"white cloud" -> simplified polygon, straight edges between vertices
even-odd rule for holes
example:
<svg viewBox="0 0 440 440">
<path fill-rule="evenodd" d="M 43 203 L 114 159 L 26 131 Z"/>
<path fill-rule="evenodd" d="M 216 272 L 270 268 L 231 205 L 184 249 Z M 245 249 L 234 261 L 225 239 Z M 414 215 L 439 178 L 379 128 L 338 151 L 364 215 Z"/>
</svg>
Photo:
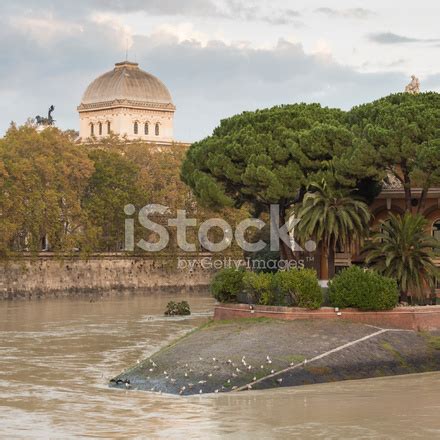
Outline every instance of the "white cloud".
<svg viewBox="0 0 440 440">
<path fill-rule="evenodd" d="M 416 43 L 436 43 L 440 42 L 440 39 L 436 38 L 418 38 L 410 37 L 389 32 L 380 32 L 378 33 L 373 33 L 368 36 L 369 40 L 376 43 L 381 44 L 395 44 Z"/>
<path fill-rule="evenodd" d="M 377 14 L 369 9 L 359 8 L 336 9 L 328 7 L 320 7 L 315 10 L 315 12 L 325 15 L 332 18 L 342 18 L 357 19 L 361 19 L 361 20 L 373 17 Z"/>
<path fill-rule="evenodd" d="M 53 41 L 58 38 L 73 37 L 79 33 L 83 33 L 83 26 L 80 24 L 74 23 L 56 18 L 51 14 L 47 14 L 40 16 L 34 16 L 30 15 L 20 16 L 14 16 L 10 18 L 10 23 L 16 32 L 30 37 L 40 44 L 45 45 L 52 44 Z"/>
<path fill-rule="evenodd" d="M 174 37 L 177 43 L 181 43 L 184 41 L 196 41 L 203 46 L 206 46 L 213 36 L 200 31 L 195 29 L 195 27 L 192 23 L 188 22 L 182 22 L 175 24 L 162 24 L 153 28 L 151 35 L 152 38 L 169 40 L 171 36 Z M 217 34 L 216 39 L 223 41 L 225 40 L 223 35 Z"/>
<path fill-rule="evenodd" d="M 318 39 L 320 40 L 317 40 L 313 47 L 312 52 L 313 53 L 324 58 L 324 59 L 328 59 L 332 57 L 332 51 L 331 46 L 329 41 L 322 39 Z"/>
<path fill-rule="evenodd" d="M 118 43 L 119 48 L 126 50 L 130 49 L 133 45 L 133 31 L 131 27 L 127 25 L 120 19 L 116 16 L 112 14 L 105 13 L 94 13 L 90 18 L 91 22 L 95 23 L 97 25 L 102 25 L 108 27 L 121 36 Z"/>
<path fill-rule="evenodd" d="M 300 101 L 318 101 L 326 105 L 348 107 L 405 88 L 410 73 L 436 74 L 440 69 L 435 67 L 436 58 L 427 56 L 425 50 L 433 45 L 420 45 L 408 56 L 407 46 L 371 44 L 364 35 L 382 30 L 375 20 L 361 21 L 362 13 L 344 12 L 337 24 L 322 14 L 310 13 L 319 3 L 298 12 L 279 0 L 232 3 L 225 0 L 191 0 L 187 1 L 159 0 L 131 1 L 107 0 L 85 1 L 40 0 L 38 10 L 35 2 L 24 0 L 20 2 L 4 2 L 0 7 L 0 40 L 5 48 L 15 48 L 4 51 L 0 71 L 0 113 L 3 131 L 11 118 L 21 123 L 30 116 L 43 113 L 52 102 L 56 107 L 55 119 L 61 128 L 75 128 L 79 125 L 76 107 L 87 84 L 100 74 L 112 68 L 114 63 L 123 59 L 128 38 L 130 48 L 129 57 L 136 58 L 142 68 L 160 77 L 170 89 L 177 107 L 175 135 L 182 140 L 194 140 L 210 133 L 220 119 L 241 111 Z M 425 86 L 440 84 L 437 76 L 431 75 Z M 309 27 L 300 28 L 294 23 L 303 19 Z M 403 73 L 395 72 L 404 68 L 411 71 Z M 423 36 L 430 37 L 428 28 Z M 369 58 L 370 64 L 361 66 Z M 353 68 L 354 62 L 362 68 Z M 406 64 L 399 59 L 408 59 Z"/>
</svg>

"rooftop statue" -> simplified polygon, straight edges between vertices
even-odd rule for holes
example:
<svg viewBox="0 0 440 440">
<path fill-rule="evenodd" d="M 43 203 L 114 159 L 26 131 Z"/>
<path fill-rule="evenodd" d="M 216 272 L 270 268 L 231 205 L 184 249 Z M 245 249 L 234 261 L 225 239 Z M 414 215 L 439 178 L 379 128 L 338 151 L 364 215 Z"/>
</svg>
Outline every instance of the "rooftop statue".
<svg viewBox="0 0 440 440">
<path fill-rule="evenodd" d="M 411 76 L 412 79 L 410 83 L 405 87 L 405 92 L 408 93 L 412 94 L 416 94 L 420 93 L 420 82 L 418 78 L 414 75 Z"/>
<path fill-rule="evenodd" d="M 52 116 L 52 114 L 55 109 L 54 105 L 52 105 L 49 107 L 47 119 L 38 115 L 35 118 L 38 126 L 39 125 L 53 125 L 55 121 Z"/>
</svg>

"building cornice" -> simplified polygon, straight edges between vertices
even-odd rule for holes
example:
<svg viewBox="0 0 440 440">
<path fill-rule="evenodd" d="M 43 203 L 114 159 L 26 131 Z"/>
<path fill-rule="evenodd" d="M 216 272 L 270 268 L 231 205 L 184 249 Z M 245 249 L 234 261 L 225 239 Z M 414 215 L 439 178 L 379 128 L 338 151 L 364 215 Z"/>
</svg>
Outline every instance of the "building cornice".
<svg viewBox="0 0 440 440">
<path fill-rule="evenodd" d="M 378 199 L 395 198 L 399 198 L 403 197 L 405 193 L 403 188 L 386 188 L 388 189 L 383 189 L 377 197 Z M 428 190 L 427 197 L 430 198 L 435 198 L 440 197 L 440 188 L 431 188 Z M 422 188 L 411 188 L 411 195 L 416 197 L 420 196 L 423 190 Z"/>
<path fill-rule="evenodd" d="M 79 113 L 93 111 L 114 109 L 121 108 L 137 109 L 148 110 L 159 110 L 171 112 L 175 112 L 176 108 L 172 103 L 165 103 L 149 102 L 139 101 L 124 99 L 117 99 L 110 101 L 102 102 L 86 104 L 81 103 L 77 108 Z"/>
</svg>

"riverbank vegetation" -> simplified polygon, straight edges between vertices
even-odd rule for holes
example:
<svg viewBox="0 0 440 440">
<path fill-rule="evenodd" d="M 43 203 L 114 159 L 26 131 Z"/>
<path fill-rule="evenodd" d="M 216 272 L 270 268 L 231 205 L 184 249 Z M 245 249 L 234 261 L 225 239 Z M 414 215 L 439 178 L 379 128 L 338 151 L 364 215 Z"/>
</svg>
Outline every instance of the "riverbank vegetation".
<svg viewBox="0 0 440 440">
<path fill-rule="evenodd" d="M 433 289 L 435 280 L 438 274 L 438 269 L 432 261 L 440 249 L 440 242 L 426 233 L 426 226 L 427 222 L 422 216 L 406 213 L 402 216 L 396 216 L 391 214 L 387 220 L 381 223 L 381 230 L 372 235 L 372 239 L 364 250 L 366 254 L 366 263 L 373 267 L 379 272 L 396 280 L 400 288 L 402 299 L 406 302 L 410 294 L 423 302 L 425 289 Z"/>
<path fill-rule="evenodd" d="M 167 227 L 171 237 L 170 244 L 165 251 L 171 254 L 176 253 L 175 228 L 168 228 L 166 220 L 179 209 L 186 209 L 188 216 L 197 218 L 200 222 L 215 215 L 213 211 L 198 204 L 191 191 L 179 178 L 180 167 L 187 149 L 185 145 L 176 144 L 165 148 L 161 148 L 143 143 L 129 142 L 112 137 L 86 145 L 77 143 L 71 131 L 63 132 L 55 128 L 49 128 L 39 133 L 30 125 L 19 127 L 12 125 L 0 142 L 0 256 L 6 257 L 12 253 L 22 251 L 34 253 L 45 251 L 68 253 L 117 252 L 124 250 L 124 223 L 127 216 L 124 211 L 124 205 L 133 204 L 138 210 L 149 203 L 160 204 L 170 207 L 170 213 L 163 216 L 157 215 L 155 221 Z M 245 214 L 241 211 L 226 209 L 221 213 L 232 225 Z M 188 227 L 188 236 L 200 251 L 195 228 Z M 136 230 L 140 238 L 148 239 L 146 232 L 136 220 Z"/>
<path fill-rule="evenodd" d="M 329 286 L 329 298 L 331 306 L 342 308 L 353 307 L 362 310 L 386 310 L 394 308 L 398 304 L 399 295 L 397 282 L 394 279 L 382 276 L 373 270 L 365 270 L 357 266 L 353 266 L 342 271 L 331 280 Z"/>
<path fill-rule="evenodd" d="M 440 95 L 436 93 L 411 94 L 403 93 L 388 96 L 345 112 L 338 109 L 324 108 L 317 104 L 296 104 L 243 113 L 221 121 L 212 135 L 191 145 L 182 167 L 182 177 L 204 206 L 247 206 L 255 216 L 263 218 L 270 213 L 271 205 L 277 205 L 279 218 L 275 220 L 275 226 L 286 224 L 287 228 L 279 234 L 280 257 L 287 261 L 295 259 L 295 254 L 288 242 L 288 233 L 305 246 L 308 240 L 314 240 L 321 252 L 320 271 L 323 279 L 331 279 L 335 271 L 335 256 L 337 249 L 361 251 L 369 237 L 372 217 L 368 206 L 379 193 L 383 185 L 392 182 L 402 190 L 405 204 L 405 218 L 407 223 L 419 223 L 417 215 L 424 210 L 429 189 L 440 185 Z M 392 259 L 383 249 L 390 249 L 392 237 L 399 234 L 399 226 L 391 222 L 392 232 L 382 222 L 379 226 L 390 240 L 382 240 L 375 251 L 370 247 L 366 263 L 382 274 L 392 277 L 397 281 L 401 300 L 406 301 L 409 294 L 413 301 L 424 302 L 431 293 L 438 271 L 432 261 L 439 251 L 438 245 L 426 245 L 429 236 L 424 230 L 412 235 L 412 244 L 396 242 Z M 266 276 L 258 280 L 262 286 L 269 284 Z M 288 221 L 293 218 L 300 218 L 299 223 L 293 225 Z M 420 195 L 413 188 L 421 188 Z"/>
<path fill-rule="evenodd" d="M 195 246 L 195 253 L 206 250 L 197 238 L 197 227 L 208 218 L 224 218 L 232 228 L 241 220 L 250 216 L 262 219 L 276 229 L 286 223 L 278 235 L 279 250 L 265 248 L 258 253 L 274 260 L 294 261 L 297 257 L 288 240 L 291 235 L 307 250 L 309 242 L 315 242 L 318 253 L 321 279 L 331 279 L 335 272 L 335 255 L 338 249 L 347 252 L 362 250 L 369 237 L 373 218 L 369 206 L 386 183 L 397 182 L 404 196 L 405 216 L 380 225 L 380 235 L 374 235 L 367 248 L 365 265 L 397 281 L 401 299 L 406 300 L 409 295 L 422 301 L 433 288 L 438 271 L 432 261 L 439 249 L 423 230 L 427 226 L 416 216 L 424 209 L 429 189 L 440 185 L 440 95 L 436 93 L 406 94 L 391 95 L 347 112 L 314 104 L 285 105 L 241 114 L 222 120 L 211 136 L 191 145 L 156 146 L 140 142 L 130 142 L 113 136 L 83 144 L 78 143 L 74 132 L 48 128 L 38 133 L 31 123 L 19 128 L 12 125 L 0 142 L 0 257 L 23 251 L 36 254 L 41 251 L 86 255 L 96 252 L 120 252 L 125 250 L 124 232 L 127 216 L 134 219 L 135 236 L 150 242 L 157 241 L 157 234 L 142 227 L 136 219 L 137 210 L 148 204 L 159 204 L 169 207 L 169 213 L 152 215 L 152 220 L 166 227 L 170 236 L 169 244 L 163 252 L 178 255 L 176 228 L 167 226 L 169 216 L 184 208 L 188 217 L 197 218 L 197 226 L 187 228 L 187 241 Z M 282 301 L 279 287 L 274 298 L 272 290 L 275 275 L 246 275 L 247 289 L 258 293 L 258 301 L 270 303 Z M 268 241 L 268 230 L 249 227 L 245 237 L 249 242 Z M 219 227 L 209 231 L 211 241 L 218 241 L 224 236 Z M 242 256 L 242 252 L 233 239 L 228 253 Z M 128 204 L 136 207 L 131 215 L 123 210 Z M 301 296 L 297 293 L 290 299 L 298 304 Z M 303 219 L 293 227 L 292 218 Z M 253 261 L 255 255 L 244 255 Z M 276 213 L 269 210 L 275 205 Z"/>
<path fill-rule="evenodd" d="M 217 300 L 224 303 L 233 302 L 243 302 L 251 304 L 278 306 L 292 306 L 310 309 L 317 309 L 324 305 L 324 299 L 323 290 L 319 284 L 316 271 L 309 269 L 298 270 L 294 269 L 272 273 L 246 271 L 229 268 L 218 272 L 211 283 L 211 292 Z M 398 286 L 395 280 L 381 275 L 373 270 L 365 270 L 355 265 L 342 271 L 331 280 L 329 286 L 329 296 L 327 305 L 342 308 L 351 307 L 372 311 L 393 309 L 397 304 L 399 297 Z"/>
</svg>

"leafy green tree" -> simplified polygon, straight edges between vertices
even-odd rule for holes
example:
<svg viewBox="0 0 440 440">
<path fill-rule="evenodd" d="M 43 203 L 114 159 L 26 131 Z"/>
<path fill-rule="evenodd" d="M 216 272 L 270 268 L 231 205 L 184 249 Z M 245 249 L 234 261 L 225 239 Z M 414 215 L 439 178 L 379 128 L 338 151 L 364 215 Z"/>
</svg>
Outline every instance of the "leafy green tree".
<svg viewBox="0 0 440 440">
<path fill-rule="evenodd" d="M 167 222 L 170 217 L 176 215 L 177 210 L 185 210 L 188 218 L 196 218 L 199 224 L 194 227 L 188 227 L 187 234 L 188 242 L 195 245 L 196 250 L 200 251 L 201 247 L 197 237 L 198 226 L 204 221 L 219 215 L 212 208 L 200 206 L 191 190 L 180 178 L 180 169 L 188 148 L 185 144 L 176 143 L 165 147 L 143 142 L 129 142 L 116 138 L 109 137 L 99 148 L 114 152 L 122 155 L 132 163 L 136 164 L 139 170 L 136 186 L 146 199 L 146 203 L 163 204 L 171 209 L 164 215 L 156 214 L 154 220 L 160 223 L 167 229 L 170 236 L 169 246 L 163 251 L 169 253 L 179 252 L 177 245 L 176 228 L 168 226 Z M 226 207 L 221 210 L 221 215 L 232 227 L 248 216 L 246 211 Z M 217 241 L 222 235 L 221 231 L 213 229 L 209 234 L 212 241 Z M 234 243 L 229 251 L 236 252 L 238 246 Z M 139 228 L 139 234 L 146 232 Z"/>
<path fill-rule="evenodd" d="M 359 180 L 368 175 L 359 168 L 355 174 L 350 174 L 350 160 L 353 135 L 344 125 L 345 113 L 339 110 L 324 108 L 317 104 L 297 104 L 275 107 L 270 109 L 247 112 L 222 121 L 219 127 L 214 130 L 213 135 L 191 146 L 182 167 L 182 178 L 191 188 L 202 203 L 211 207 L 230 206 L 240 207 L 244 205 L 250 207 L 256 216 L 268 211 L 271 204 L 279 204 L 280 222 L 285 224 L 289 208 L 301 200 L 310 181 L 316 180 L 327 174 L 329 169 L 333 169 L 332 176 L 337 184 L 344 187 L 355 188 Z M 280 240 L 281 255 L 285 259 L 290 259 L 293 253 L 289 245 Z"/>
<path fill-rule="evenodd" d="M 432 290 L 435 278 L 438 274 L 438 269 L 433 262 L 433 257 L 440 251 L 440 242 L 433 237 L 426 233 L 427 222 L 422 216 L 405 213 L 403 217 L 391 214 L 389 219 L 380 222 L 381 230 L 373 235 L 371 243 L 365 247 L 366 262 L 383 275 L 397 280 L 403 301 L 407 301 L 408 295 L 422 301 L 426 297 L 426 290 Z"/>
<path fill-rule="evenodd" d="M 138 187 L 139 168 L 119 152 L 101 149 L 93 149 L 89 155 L 93 162 L 95 170 L 88 182 L 82 201 L 83 208 L 92 224 L 99 229 L 99 234 L 97 250 L 106 251 L 118 251 L 122 249 L 124 241 L 124 226 L 125 218 L 124 205 L 131 204 L 142 208 L 147 202 L 146 197 Z"/>
<path fill-rule="evenodd" d="M 42 242 L 48 242 L 51 251 L 70 251 L 83 243 L 87 226 L 87 219 L 83 214 L 81 208 L 81 196 L 93 171 L 93 166 L 84 147 L 74 144 L 68 136 L 55 128 L 47 129 L 40 133 L 30 126 L 17 127 L 12 125 L 0 142 L 0 253 L 4 255 L 13 250 L 27 250 L 36 252 L 42 249 Z"/>
<path fill-rule="evenodd" d="M 377 173 L 376 179 L 390 177 L 398 180 L 404 189 L 405 194 L 406 210 L 410 212 L 415 199 L 413 189 L 418 187 L 423 189 L 421 196 L 417 200 L 417 211 L 421 213 L 425 205 L 428 188 L 440 184 L 440 94 L 431 92 L 413 95 L 406 93 L 394 94 L 370 103 L 353 108 L 349 113 L 347 119 L 357 140 L 350 162 L 355 167 L 361 164 L 370 170 L 370 175 Z"/>
<path fill-rule="evenodd" d="M 337 247 L 348 249 L 354 242 L 359 241 L 367 235 L 371 216 L 367 204 L 346 190 L 331 188 L 324 180 L 319 184 L 311 184 L 296 212 L 297 218 L 300 220 L 295 229 L 295 234 L 302 243 L 313 237 L 321 246 L 322 257 L 321 262 L 321 275 L 323 279 L 333 278 L 334 270 L 334 257 Z"/>
</svg>

